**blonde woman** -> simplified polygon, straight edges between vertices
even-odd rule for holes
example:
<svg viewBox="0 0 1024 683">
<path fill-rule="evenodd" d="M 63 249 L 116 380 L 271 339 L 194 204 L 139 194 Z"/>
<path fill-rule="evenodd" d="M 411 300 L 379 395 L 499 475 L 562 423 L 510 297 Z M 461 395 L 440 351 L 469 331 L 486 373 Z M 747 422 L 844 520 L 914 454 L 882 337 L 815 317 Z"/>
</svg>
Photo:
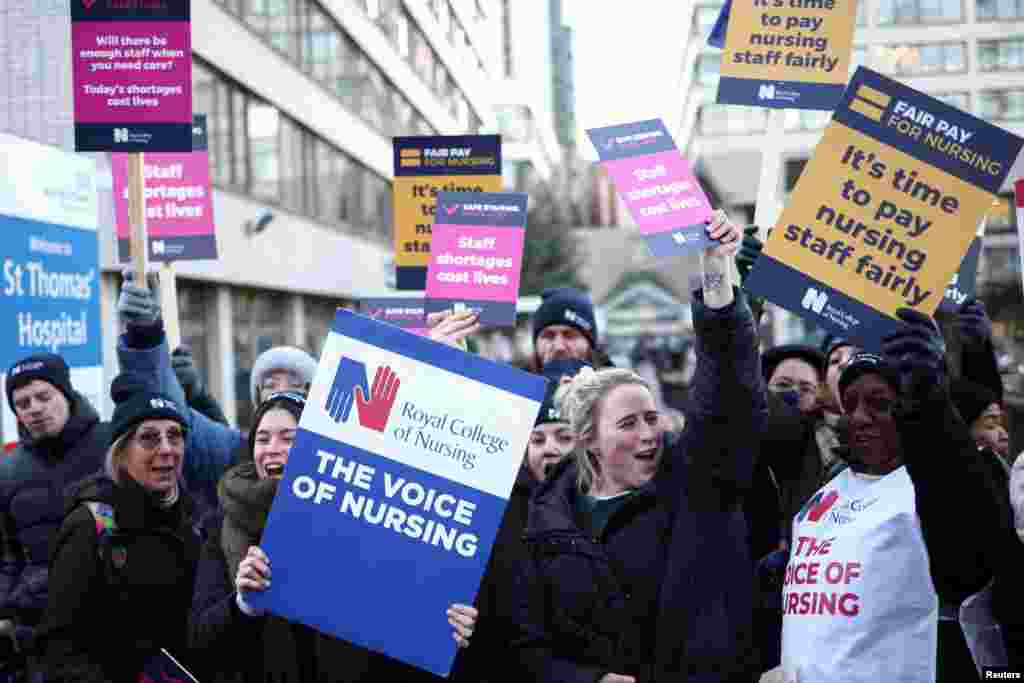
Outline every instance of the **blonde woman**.
<svg viewBox="0 0 1024 683">
<path fill-rule="evenodd" d="M 751 681 L 755 676 L 750 648 L 753 571 L 747 548 L 745 522 L 739 506 L 750 479 L 759 433 L 767 412 L 752 314 L 731 283 L 731 258 L 739 244 L 739 230 L 718 211 L 707 232 L 720 243 L 703 253 L 702 291 L 694 293 L 694 313 L 698 362 L 692 389 L 693 408 L 681 437 L 666 445 L 663 421 L 648 383 L 633 372 L 624 369 L 582 370 L 572 381 L 562 407 L 578 440 L 573 455 L 554 469 L 532 499 L 525 537 L 529 552 L 516 585 L 519 628 L 514 646 L 528 680 L 616 683 L 663 680 Z"/>
</svg>

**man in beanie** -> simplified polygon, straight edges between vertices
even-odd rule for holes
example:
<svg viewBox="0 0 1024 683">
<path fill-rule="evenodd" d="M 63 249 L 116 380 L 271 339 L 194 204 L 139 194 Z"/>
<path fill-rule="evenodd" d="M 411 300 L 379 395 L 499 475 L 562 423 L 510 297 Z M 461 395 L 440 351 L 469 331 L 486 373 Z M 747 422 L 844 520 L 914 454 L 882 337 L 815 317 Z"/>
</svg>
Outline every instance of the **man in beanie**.
<svg viewBox="0 0 1024 683">
<path fill-rule="evenodd" d="M 596 367 L 600 363 L 595 363 L 598 338 L 598 330 L 593 304 L 586 293 L 570 288 L 546 289 L 542 294 L 542 304 L 534 314 L 532 322 L 534 350 L 534 368 L 538 370 L 551 361 L 559 359 L 574 359 L 587 361 Z"/>
<path fill-rule="evenodd" d="M 1004 423 L 1003 411 L 996 394 L 989 388 L 966 379 L 961 378 L 951 382 L 950 395 L 954 405 L 970 431 L 971 437 L 980 450 L 987 449 L 998 456 L 1003 468 L 1009 471 L 1009 439 Z"/>
<path fill-rule="evenodd" d="M 47 602 L 49 546 L 63 519 L 63 493 L 66 487 L 100 470 L 109 436 L 108 428 L 85 397 L 73 389 L 68 366 L 60 356 L 45 353 L 29 356 L 17 362 L 8 369 L 5 390 L 8 403 L 17 418 L 19 443 L 13 452 L 0 462 L 0 610 L 0 632 L 13 638 L 14 653 L 0 640 L 0 646 L 10 656 L 8 669 L 21 669 L 34 654 L 35 634 Z"/>
</svg>

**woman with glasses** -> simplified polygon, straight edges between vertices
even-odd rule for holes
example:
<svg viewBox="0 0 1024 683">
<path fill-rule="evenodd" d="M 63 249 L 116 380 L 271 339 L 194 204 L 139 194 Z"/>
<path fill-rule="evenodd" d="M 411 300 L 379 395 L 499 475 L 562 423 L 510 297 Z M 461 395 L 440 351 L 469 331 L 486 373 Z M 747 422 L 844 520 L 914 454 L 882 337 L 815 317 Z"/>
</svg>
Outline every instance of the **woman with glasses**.
<svg viewBox="0 0 1024 683">
<path fill-rule="evenodd" d="M 189 631 L 194 654 L 207 662 L 202 681 L 288 682 L 297 681 L 323 682 L 391 679 L 377 675 L 389 664 L 356 646 L 251 607 L 246 596 L 267 589 L 272 579 L 272 561 L 259 545 L 276 490 L 283 475 L 305 403 L 304 396 L 289 391 L 270 394 L 257 410 L 249 437 L 248 457 L 226 472 L 218 488 L 222 512 L 208 519 L 204 526 L 207 532 L 199 563 Z M 453 604 L 448 619 L 454 630 L 453 636 L 460 646 L 467 645 L 477 611 Z M 398 670 L 417 673 L 397 663 Z M 409 680 L 403 675 L 395 680 Z"/>
<path fill-rule="evenodd" d="M 125 392 L 129 384 L 115 381 L 111 394 L 117 405 L 110 426 L 110 443 L 103 472 L 81 482 L 67 497 L 67 515 L 52 547 L 48 595 L 41 649 L 46 682 L 99 681 L 135 683 L 150 661 L 160 658 L 161 648 L 180 658 L 185 652 L 189 602 L 201 543 L 193 527 L 192 502 L 180 484 L 187 424 L 174 401 L 165 395 L 143 391 Z"/>
</svg>

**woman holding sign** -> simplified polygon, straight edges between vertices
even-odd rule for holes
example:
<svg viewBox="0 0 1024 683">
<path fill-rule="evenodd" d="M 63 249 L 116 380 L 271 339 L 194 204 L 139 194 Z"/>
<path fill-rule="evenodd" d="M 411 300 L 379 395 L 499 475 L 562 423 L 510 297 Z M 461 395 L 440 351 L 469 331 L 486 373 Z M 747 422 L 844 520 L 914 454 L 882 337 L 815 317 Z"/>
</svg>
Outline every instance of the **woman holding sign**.
<svg viewBox="0 0 1024 683">
<path fill-rule="evenodd" d="M 380 668 L 391 664 L 353 645 L 256 609 L 245 600 L 250 593 L 267 589 L 272 579 L 271 561 L 258 545 L 305 406 L 305 398 L 297 393 L 283 392 L 271 394 L 257 409 L 249 439 L 248 458 L 225 473 L 217 490 L 223 512 L 206 521 L 207 539 L 201 553 L 192 606 L 190 640 L 198 658 L 214 663 L 204 672 L 203 681 L 281 681 L 348 682 L 378 678 Z M 454 604 L 447 615 L 459 646 L 467 645 L 475 622 L 475 609 Z M 402 670 L 417 675 L 416 671 L 395 662 Z"/>
<path fill-rule="evenodd" d="M 1003 538 L 999 512 L 985 468 L 948 396 L 941 336 L 930 317 L 903 308 L 904 330 L 884 340 L 883 354 L 856 353 L 842 370 L 838 385 L 844 416 L 840 426 L 844 458 L 851 466 L 817 492 L 794 519 L 790 559 L 783 580 L 783 639 L 781 679 L 848 683 L 886 680 L 913 683 L 978 680 L 961 631 L 955 606 L 949 614 L 939 603 L 957 605 L 991 581 Z"/>
<path fill-rule="evenodd" d="M 514 643 L 526 680 L 625 683 L 660 681 L 751 681 L 757 676 L 751 636 L 753 572 L 741 502 L 750 482 L 758 437 L 768 413 L 753 318 L 747 304 L 731 281 L 731 258 L 739 244 L 740 231 L 717 211 L 707 233 L 721 243 L 703 253 L 703 288 L 694 295 L 694 323 L 697 334 L 697 368 L 692 386 L 693 406 L 681 437 L 668 446 L 652 393 L 643 378 L 625 369 L 583 370 L 573 379 L 563 405 L 578 440 L 573 456 L 556 467 L 533 497 L 525 538 L 530 553 L 517 580 L 518 632 Z"/>
</svg>

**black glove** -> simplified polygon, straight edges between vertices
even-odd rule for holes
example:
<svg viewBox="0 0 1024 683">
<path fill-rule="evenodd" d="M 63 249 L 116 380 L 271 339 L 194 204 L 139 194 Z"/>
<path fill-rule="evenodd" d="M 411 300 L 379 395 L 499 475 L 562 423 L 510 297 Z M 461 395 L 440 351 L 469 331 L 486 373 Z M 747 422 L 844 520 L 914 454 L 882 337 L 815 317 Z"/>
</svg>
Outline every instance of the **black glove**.
<svg viewBox="0 0 1024 683">
<path fill-rule="evenodd" d="M 976 299 L 970 298 L 962 304 L 955 319 L 955 327 L 965 346 L 981 347 L 992 339 L 992 323 L 988 316 L 983 303 Z"/>
<path fill-rule="evenodd" d="M 760 255 L 763 249 L 764 243 L 757 237 L 758 229 L 757 225 L 750 225 L 743 229 L 743 236 L 740 248 L 737 252 L 735 259 L 737 268 L 741 282 L 741 286 L 745 282 L 757 259 Z"/>
<path fill-rule="evenodd" d="M 172 353 L 171 360 L 172 368 L 188 399 L 202 392 L 202 384 L 199 373 L 195 365 L 190 346 L 181 346 Z"/>
<path fill-rule="evenodd" d="M 937 325 L 931 317 L 909 308 L 897 309 L 897 315 L 904 324 L 902 331 L 886 336 L 882 342 L 882 348 L 886 361 L 899 371 L 901 383 L 901 390 L 904 396 L 912 400 L 921 400 L 927 398 L 936 389 L 946 385 L 945 343 Z"/>
</svg>

